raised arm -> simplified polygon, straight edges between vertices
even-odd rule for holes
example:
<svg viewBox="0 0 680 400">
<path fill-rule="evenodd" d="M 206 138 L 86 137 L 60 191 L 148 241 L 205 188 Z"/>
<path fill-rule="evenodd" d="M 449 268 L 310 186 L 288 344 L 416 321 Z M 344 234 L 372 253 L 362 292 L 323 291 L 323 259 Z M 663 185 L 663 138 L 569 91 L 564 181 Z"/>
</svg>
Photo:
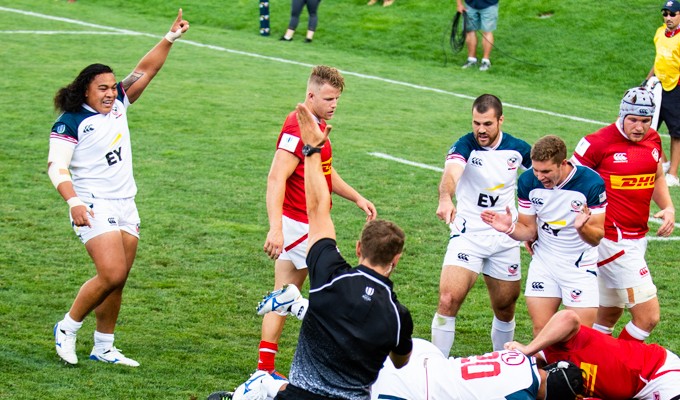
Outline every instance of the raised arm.
<svg viewBox="0 0 680 400">
<path fill-rule="evenodd" d="M 165 37 L 140 60 L 135 68 L 127 77 L 123 79 L 122 84 L 131 103 L 136 101 L 162 67 L 166 60 L 172 46 L 173 42 L 189 29 L 189 24 L 186 20 L 182 19 L 182 9 L 180 8 L 176 19 Z"/>
<path fill-rule="evenodd" d="M 306 202 L 309 224 L 308 249 L 317 241 L 324 238 L 335 239 L 336 235 L 333 222 L 330 215 L 331 199 L 326 179 L 323 173 L 320 151 L 316 151 L 305 158 L 304 172 Z M 325 133 L 321 131 L 310 110 L 303 104 L 297 104 L 297 117 L 303 143 L 314 148 L 320 148 L 325 142 L 331 129 L 331 125 L 327 125 Z"/>
</svg>

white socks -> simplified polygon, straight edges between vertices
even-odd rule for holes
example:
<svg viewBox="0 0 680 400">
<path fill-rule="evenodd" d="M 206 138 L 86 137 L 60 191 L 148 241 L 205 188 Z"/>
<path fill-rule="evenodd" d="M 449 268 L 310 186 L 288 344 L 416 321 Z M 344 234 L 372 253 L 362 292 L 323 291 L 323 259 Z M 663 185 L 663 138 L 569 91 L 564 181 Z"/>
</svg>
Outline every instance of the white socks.
<svg viewBox="0 0 680 400">
<path fill-rule="evenodd" d="M 505 322 L 498 319 L 494 316 L 492 324 L 491 335 L 492 342 L 494 351 L 503 350 L 504 348 L 504 344 L 513 340 L 514 338 L 515 325 L 515 321 L 514 317 L 510 322 Z"/>
<path fill-rule="evenodd" d="M 609 327 L 602 325 L 594 323 L 592 327 L 593 329 L 610 336 L 612 336 L 613 332 L 613 327 Z"/>
<path fill-rule="evenodd" d="M 114 340 L 114 334 L 108 334 L 95 331 L 94 334 L 94 348 L 98 353 L 102 353 L 112 348 Z"/>
<path fill-rule="evenodd" d="M 455 323 L 456 317 L 442 316 L 435 312 L 431 327 L 432 343 L 443 353 L 445 357 L 449 357 L 450 352 L 455 338 Z"/>
<path fill-rule="evenodd" d="M 64 318 L 60 323 L 60 328 L 63 330 L 73 332 L 77 332 L 82 326 L 83 322 L 78 322 L 74 320 L 70 317 L 69 313 L 67 312 L 64 317 Z"/>
</svg>

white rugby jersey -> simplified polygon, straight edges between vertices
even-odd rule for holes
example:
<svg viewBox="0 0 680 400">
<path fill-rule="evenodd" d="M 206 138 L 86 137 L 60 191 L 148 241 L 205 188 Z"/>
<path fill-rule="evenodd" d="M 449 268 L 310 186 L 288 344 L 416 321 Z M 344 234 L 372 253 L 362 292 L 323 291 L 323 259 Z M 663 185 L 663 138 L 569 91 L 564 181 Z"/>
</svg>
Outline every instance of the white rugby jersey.
<svg viewBox="0 0 680 400">
<path fill-rule="evenodd" d="M 583 205 L 587 204 L 592 214 L 601 214 L 605 212 L 607 204 L 604 181 L 596 172 L 589 168 L 581 166 L 574 166 L 574 168 L 562 183 L 552 189 L 546 189 L 541 182 L 537 179 L 532 171 L 527 171 L 520 176 L 518 183 L 518 201 L 520 213 L 537 217 L 538 235 L 537 245 L 534 250 L 549 259 L 557 257 L 562 260 L 572 260 L 577 263 L 583 257 L 585 252 L 593 253 L 596 258 L 596 248 L 583 241 L 574 226 L 575 218 L 580 212 Z"/>
<path fill-rule="evenodd" d="M 107 114 L 101 114 L 84 103 L 79 113 L 66 112 L 60 115 L 52 127 L 50 141 L 62 141 L 71 144 L 75 150 L 69 167 L 75 191 L 80 198 L 84 200 L 91 197 L 109 199 L 117 199 L 134 197 L 137 190 L 133 175 L 131 143 L 127 119 L 127 108 L 130 104 L 122 85 L 118 83 L 118 95 L 111 111 Z"/>
<path fill-rule="evenodd" d="M 523 171 L 531 168 L 530 152 L 532 147 L 524 141 L 516 138 L 507 133 L 500 132 L 501 137 L 497 145 L 493 148 L 480 147 L 472 132 L 459 139 L 450 149 L 446 159 L 446 163 L 458 163 L 465 168 L 456 188 L 456 218 L 451 224 L 452 235 L 463 233 L 482 233 L 486 235 L 502 235 L 481 220 L 480 214 L 485 210 L 490 210 L 505 214 L 506 205 L 510 207 L 514 219 L 516 219 L 515 193 L 518 171 Z"/>
<path fill-rule="evenodd" d="M 505 350 L 482 355 L 462 358 L 447 358 L 430 342 L 420 339 L 413 339 L 413 350 L 409 363 L 401 369 L 396 369 L 388 358 L 377 380 L 372 387 L 371 399 L 412 400 L 535 400 L 540 383 L 540 378 L 534 358 L 525 356 L 521 352 Z"/>
</svg>

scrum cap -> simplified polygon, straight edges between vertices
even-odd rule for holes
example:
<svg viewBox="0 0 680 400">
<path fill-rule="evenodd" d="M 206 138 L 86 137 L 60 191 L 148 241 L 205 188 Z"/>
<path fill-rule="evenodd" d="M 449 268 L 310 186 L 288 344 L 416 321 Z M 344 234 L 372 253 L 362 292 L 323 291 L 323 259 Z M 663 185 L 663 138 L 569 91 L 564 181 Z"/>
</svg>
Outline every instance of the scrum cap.
<svg viewBox="0 0 680 400">
<path fill-rule="evenodd" d="M 626 91 L 621 102 L 619 116 L 622 122 L 629 115 L 653 117 L 655 110 L 655 105 L 652 93 L 643 87 L 635 87 Z"/>
<path fill-rule="evenodd" d="M 576 399 L 578 395 L 582 395 L 584 391 L 584 381 L 581 369 L 573 363 L 566 361 L 560 361 L 548 365 L 543 368 L 547 373 L 546 391 L 545 400 L 572 400 Z"/>
</svg>

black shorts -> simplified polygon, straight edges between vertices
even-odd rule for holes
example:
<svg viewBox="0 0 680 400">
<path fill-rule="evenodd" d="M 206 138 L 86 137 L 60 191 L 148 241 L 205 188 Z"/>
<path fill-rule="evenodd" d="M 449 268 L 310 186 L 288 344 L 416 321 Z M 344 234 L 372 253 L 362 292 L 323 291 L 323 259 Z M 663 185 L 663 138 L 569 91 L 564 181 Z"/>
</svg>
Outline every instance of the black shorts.
<svg viewBox="0 0 680 400">
<path fill-rule="evenodd" d="M 662 91 L 662 97 L 661 108 L 659 118 L 659 127 L 663 121 L 665 124 L 671 137 L 680 138 L 680 84 L 670 91 Z"/>
<path fill-rule="evenodd" d="M 279 391 L 274 399 L 275 400 L 339 400 L 319 395 L 297 387 L 289 383 L 283 391 Z"/>
</svg>

